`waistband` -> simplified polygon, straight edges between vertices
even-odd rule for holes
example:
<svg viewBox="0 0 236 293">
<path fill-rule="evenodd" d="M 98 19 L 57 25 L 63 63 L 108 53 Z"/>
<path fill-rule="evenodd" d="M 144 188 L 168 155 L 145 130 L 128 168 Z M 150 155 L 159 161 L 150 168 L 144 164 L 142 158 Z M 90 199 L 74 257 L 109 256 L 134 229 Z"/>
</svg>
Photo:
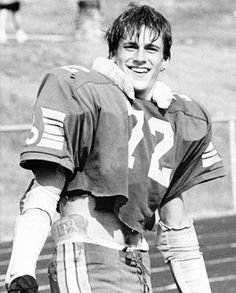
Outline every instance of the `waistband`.
<svg viewBox="0 0 236 293">
<path fill-rule="evenodd" d="M 113 249 L 124 251 L 130 251 L 137 250 L 148 251 L 149 249 L 148 245 L 145 239 L 143 237 L 143 241 L 141 241 L 140 245 L 136 246 L 132 246 L 124 245 L 111 241 L 100 238 L 94 237 L 89 236 L 87 232 L 88 221 L 85 217 L 78 214 L 74 214 L 65 216 L 56 221 L 52 226 L 51 233 L 53 239 L 57 245 L 69 242 L 79 242 L 90 243 L 99 245 Z"/>
</svg>

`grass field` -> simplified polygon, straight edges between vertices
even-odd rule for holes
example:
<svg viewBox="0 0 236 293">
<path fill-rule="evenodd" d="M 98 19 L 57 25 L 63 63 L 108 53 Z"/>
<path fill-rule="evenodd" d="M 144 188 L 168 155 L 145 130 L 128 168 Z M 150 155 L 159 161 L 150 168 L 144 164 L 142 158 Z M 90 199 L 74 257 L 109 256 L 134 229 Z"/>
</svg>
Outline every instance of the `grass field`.
<svg viewBox="0 0 236 293">
<path fill-rule="evenodd" d="M 200 0 L 171 0 L 155 1 L 147 0 L 138 2 L 153 4 L 172 22 L 173 40 L 172 58 L 169 68 L 162 77 L 175 91 L 187 94 L 196 99 L 206 106 L 213 117 L 229 117 L 236 114 L 236 103 L 235 98 L 236 86 L 235 82 L 236 72 L 235 36 L 236 26 L 236 3 L 232 0 L 219 1 L 215 0 L 208 1 Z M 80 42 L 73 40 L 74 28 L 75 2 L 64 0 L 38 0 L 22 2 L 23 29 L 30 35 L 52 35 L 51 40 L 45 41 L 35 38 L 23 44 L 18 44 L 12 39 L 6 44 L 0 44 L 0 125 L 31 123 L 31 113 L 40 81 L 46 71 L 52 67 L 73 64 L 90 66 L 96 56 L 107 56 L 107 49 L 103 39 L 94 39 L 82 38 Z M 12 238 L 12 230 L 13 220 L 18 211 L 18 201 L 31 177 L 30 173 L 19 168 L 18 164 L 20 150 L 24 142 L 26 133 L 11 132 L 13 133 L 0 133 L 1 145 L 0 180 L 0 230 L 1 240 Z M 230 162 L 227 124 L 214 124 L 215 144 L 221 153 L 226 163 L 228 177 L 203 187 L 197 187 L 186 194 L 189 209 L 194 216 L 209 216 L 231 211 Z M 101 29 L 105 31 L 108 27 L 112 20 L 129 1 L 124 0 L 120 1 L 102 0 L 102 20 Z M 66 41 L 58 42 L 53 41 L 53 35 L 62 35 L 67 37 Z M 11 26 L 8 33 L 13 33 Z"/>
</svg>

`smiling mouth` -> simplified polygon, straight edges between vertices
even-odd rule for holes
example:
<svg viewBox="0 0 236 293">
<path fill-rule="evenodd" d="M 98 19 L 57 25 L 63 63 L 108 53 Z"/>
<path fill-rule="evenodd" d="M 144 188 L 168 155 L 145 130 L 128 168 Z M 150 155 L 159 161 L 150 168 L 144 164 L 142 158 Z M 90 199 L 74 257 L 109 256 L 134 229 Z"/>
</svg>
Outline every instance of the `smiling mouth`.
<svg viewBox="0 0 236 293">
<path fill-rule="evenodd" d="M 145 67 L 146 68 L 142 67 L 128 67 L 130 71 L 134 72 L 135 74 L 142 75 L 147 73 L 151 70 L 149 69 Z"/>
</svg>

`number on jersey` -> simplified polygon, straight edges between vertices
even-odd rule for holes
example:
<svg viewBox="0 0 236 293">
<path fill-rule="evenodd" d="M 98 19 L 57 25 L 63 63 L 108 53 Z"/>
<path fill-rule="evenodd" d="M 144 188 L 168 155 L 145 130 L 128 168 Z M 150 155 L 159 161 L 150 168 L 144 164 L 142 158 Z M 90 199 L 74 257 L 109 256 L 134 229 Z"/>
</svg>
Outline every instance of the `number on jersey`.
<svg viewBox="0 0 236 293">
<path fill-rule="evenodd" d="M 165 187 L 168 187 L 170 182 L 171 169 L 169 168 L 161 167 L 159 162 L 162 157 L 173 147 L 174 143 L 174 133 L 171 126 L 169 122 L 158 119 L 158 118 L 153 117 L 148 120 L 148 123 L 151 133 L 155 136 L 157 131 L 158 132 L 163 134 L 163 139 L 155 146 L 153 154 L 152 154 L 148 173 L 148 177 L 149 177 Z M 134 152 L 136 148 L 143 138 L 144 136 L 143 128 L 144 120 L 144 112 L 140 110 L 133 109 L 129 103 L 127 103 L 128 109 L 128 113 L 130 116 L 133 115 L 136 117 L 137 121 L 136 126 L 132 129 L 131 136 L 129 142 L 129 168 L 133 170 L 134 163 L 135 161 Z"/>
</svg>

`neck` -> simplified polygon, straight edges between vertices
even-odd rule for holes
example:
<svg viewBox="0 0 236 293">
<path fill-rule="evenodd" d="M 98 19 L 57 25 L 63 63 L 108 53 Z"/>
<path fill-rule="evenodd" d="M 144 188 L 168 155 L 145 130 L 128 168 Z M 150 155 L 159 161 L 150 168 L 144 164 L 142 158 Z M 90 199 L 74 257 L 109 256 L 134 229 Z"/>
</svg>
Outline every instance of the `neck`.
<svg viewBox="0 0 236 293">
<path fill-rule="evenodd" d="M 152 96 L 152 94 L 151 90 L 147 91 L 149 92 L 140 90 L 135 90 L 135 97 L 142 100 L 147 100 L 147 101 L 151 100 Z"/>
</svg>

